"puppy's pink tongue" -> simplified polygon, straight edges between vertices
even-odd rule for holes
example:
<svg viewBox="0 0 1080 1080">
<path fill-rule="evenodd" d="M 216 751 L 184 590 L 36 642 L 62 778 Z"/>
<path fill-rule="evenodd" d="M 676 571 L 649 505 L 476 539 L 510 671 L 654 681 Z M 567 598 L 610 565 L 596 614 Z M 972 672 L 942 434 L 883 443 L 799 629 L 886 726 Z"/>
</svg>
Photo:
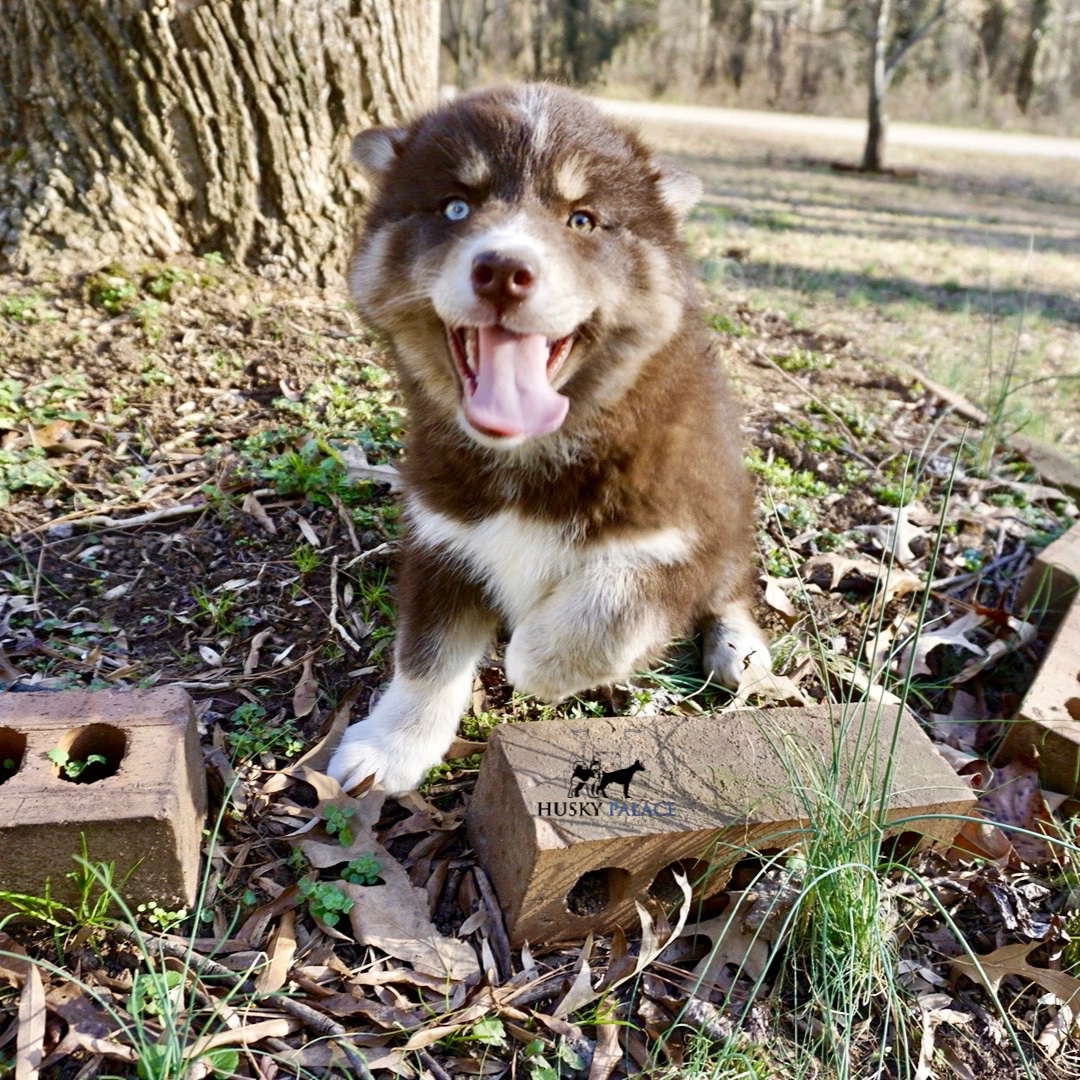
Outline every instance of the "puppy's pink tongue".
<svg viewBox="0 0 1080 1080">
<path fill-rule="evenodd" d="M 497 327 L 485 327 L 478 330 L 478 353 L 475 391 L 470 395 L 466 393 L 464 403 L 466 416 L 476 427 L 503 435 L 535 437 L 553 432 L 562 424 L 569 407 L 569 399 L 556 392 L 548 380 L 547 368 L 550 352 L 546 336 L 534 334 L 519 334 Z"/>
</svg>

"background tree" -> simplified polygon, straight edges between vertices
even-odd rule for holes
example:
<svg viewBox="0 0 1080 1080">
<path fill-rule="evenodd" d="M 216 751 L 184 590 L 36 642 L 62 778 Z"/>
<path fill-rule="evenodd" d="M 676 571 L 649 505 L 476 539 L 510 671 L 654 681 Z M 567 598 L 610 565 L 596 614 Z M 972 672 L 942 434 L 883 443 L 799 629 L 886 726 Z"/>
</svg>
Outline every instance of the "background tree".
<svg viewBox="0 0 1080 1080">
<path fill-rule="evenodd" d="M 872 0 L 864 13 L 869 15 L 868 28 L 863 33 L 868 45 L 867 96 L 867 135 L 861 167 L 867 171 L 880 171 L 883 166 L 886 118 L 885 103 L 890 84 L 908 53 L 928 35 L 938 22 L 945 18 L 948 9 L 946 0 L 933 0 L 933 6 L 928 12 L 922 0 Z M 857 12 L 856 25 L 861 21 L 862 10 Z"/>
<path fill-rule="evenodd" d="M 219 251 L 231 260 L 323 284 L 344 266 L 361 180 L 349 162 L 349 142 L 357 130 L 374 123 L 392 122 L 436 99 L 439 0 L 0 0 L 0 256 L 18 270 L 56 262 L 59 253 L 85 262 L 137 251 L 164 258 L 183 251 Z"/>
</svg>

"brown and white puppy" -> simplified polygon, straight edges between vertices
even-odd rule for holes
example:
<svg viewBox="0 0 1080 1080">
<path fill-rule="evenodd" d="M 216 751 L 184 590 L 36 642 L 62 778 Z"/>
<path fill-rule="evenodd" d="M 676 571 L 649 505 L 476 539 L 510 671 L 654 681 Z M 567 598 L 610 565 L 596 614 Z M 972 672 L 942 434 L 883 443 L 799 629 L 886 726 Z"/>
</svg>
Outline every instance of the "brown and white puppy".
<svg viewBox="0 0 1080 1080">
<path fill-rule="evenodd" d="M 739 421 L 697 309 L 695 284 L 680 238 L 680 222 L 701 194 L 697 179 L 652 155 L 641 142 L 576 93 L 553 85 L 536 84 L 473 92 L 401 129 L 369 129 L 356 138 L 353 155 L 375 180 L 377 193 L 351 264 L 350 288 L 361 313 L 390 337 L 412 428 L 404 464 L 407 524 L 399 592 L 395 677 L 367 719 L 347 731 L 328 769 L 346 787 L 372 774 L 392 793 L 414 788 L 449 747 L 470 698 L 476 667 L 501 623 L 510 634 L 505 656 L 506 678 L 516 689 L 552 701 L 625 678 L 677 636 L 702 627 L 706 669 L 733 688 L 749 663 L 768 665 L 768 649 L 745 604 L 752 552 L 752 488 L 741 462 Z"/>
</svg>

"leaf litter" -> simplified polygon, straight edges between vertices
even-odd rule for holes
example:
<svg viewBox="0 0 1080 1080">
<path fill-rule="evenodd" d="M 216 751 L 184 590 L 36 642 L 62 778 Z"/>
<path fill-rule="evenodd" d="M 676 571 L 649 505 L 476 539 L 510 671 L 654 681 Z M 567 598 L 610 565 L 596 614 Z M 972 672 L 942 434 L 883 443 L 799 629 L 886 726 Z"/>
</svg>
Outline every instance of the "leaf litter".
<svg viewBox="0 0 1080 1080">
<path fill-rule="evenodd" d="M 797 329 L 776 313 L 736 310 L 725 343 L 744 398 L 763 498 L 758 537 L 766 589 L 756 614 L 775 633 L 776 671 L 758 672 L 735 702 L 691 676 L 693 653 L 617 692 L 592 694 L 559 713 L 512 696 L 495 658 L 483 671 L 451 759 L 412 800 L 386 801 L 374 789 L 345 793 L 319 772 L 351 715 L 364 713 L 388 670 L 398 518 L 392 497 L 403 417 L 377 344 L 339 304 L 194 263 L 178 303 L 163 303 L 155 325 L 104 317 L 73 278 L 46 287 L 10 280 L 4 289 L 40 291 L 54 318 L 5 332 L 13 391 L 0 401 L 3 449 L 20 463 L 0 478 L 6 544 L 0 553 L 0 677 L 22 689 L 181 684 L 196 697 L 215 799 L 229 808 L 207 857 L 204 919 L 77 929 L 59 937 L 28 920 L 7 922 L 0 936 L 0 1050 L 13 1039 L 32 1067 L 77 1071 L 98 1060 L 130 1070 L 154 1053 L 139 1041 L 135 1020 L 161 1030 L 161 1013 L 131 1014 L 136 976 L 185 969 L 172 993 L 190 1020 L 184 1052 L 192 1075 L 274 1059 L 287 1069 L 409 1076 L 587 1075 L 596 1080 L 688 1061 L 692 1031 L 752 1049 L 780 1076 L 794 1001 L 777 973 L 799 877 L 771 869 L 712 898 L 724 911 L 698 912 L 683 879 L 674 912 L 639 904 L 637 924 L 577 947 L 509 949 L 498 902 L 466 843 L 461 821 L 492 721 L 827 701 L 857 693 L 890 701 L 909 671 L 918 692 L 908 702 L 979 793 L 980 815 L 951 852 L 916 857 L 934 904 L 897 869 L 891 877 L 904 919 L 901 971 L 919 984 L 911 1014 L 921 1034 L 920 1076 L 938 1051 L 957 1074 L 1014 1075 L 1007 1042 L 977 995 L 983 985 L 1041 1012 L 1044 1054 L 1067 1045 L 1075 979 L 1062 969 L 1071 897 L 1048 839 L 1066 827 L 1039 790 L 1033 761 L 989 765 L 987 756 L 1045 648 L 1045 635 L 1014 606 L 1018 584 L 1036 549 L 1076 519 L 1074 501 L 1004 449 L 987 476 L 962 449 L 972 434 L 932 392 L 861 357 L 850 342 Z M 846 1045 L 868 1062 L 876 1048 L 873 1022 Z M 781 371 L 771 357 L 809 356 L 805 371 Z M 964 956 L 954 926 L 982 962 L 982 977 Z"/>
</svg>

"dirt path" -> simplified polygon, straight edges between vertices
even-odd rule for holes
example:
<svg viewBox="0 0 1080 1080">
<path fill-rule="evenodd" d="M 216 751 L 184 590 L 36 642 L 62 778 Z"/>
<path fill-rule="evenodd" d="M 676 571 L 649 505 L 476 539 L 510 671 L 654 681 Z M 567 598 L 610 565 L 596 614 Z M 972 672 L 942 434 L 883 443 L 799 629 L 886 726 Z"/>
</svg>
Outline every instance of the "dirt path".
<svg viewBox="0 0 1080 1080">
<path fill-rule="evenodd" d="M 844 142 L 863 143 L 866 127 L 864 120 L 648 102 L 597 99 L 599 105 L 614 116 L 646 122 L 675 123 L 746 132 L 759 135 L 770 134 Z M 1000 132 L 897 122 L 889 124 L 887 138 L 890 145 L 1017 156 L 1080 160 L 1080 139 Z"/>
</svg>

